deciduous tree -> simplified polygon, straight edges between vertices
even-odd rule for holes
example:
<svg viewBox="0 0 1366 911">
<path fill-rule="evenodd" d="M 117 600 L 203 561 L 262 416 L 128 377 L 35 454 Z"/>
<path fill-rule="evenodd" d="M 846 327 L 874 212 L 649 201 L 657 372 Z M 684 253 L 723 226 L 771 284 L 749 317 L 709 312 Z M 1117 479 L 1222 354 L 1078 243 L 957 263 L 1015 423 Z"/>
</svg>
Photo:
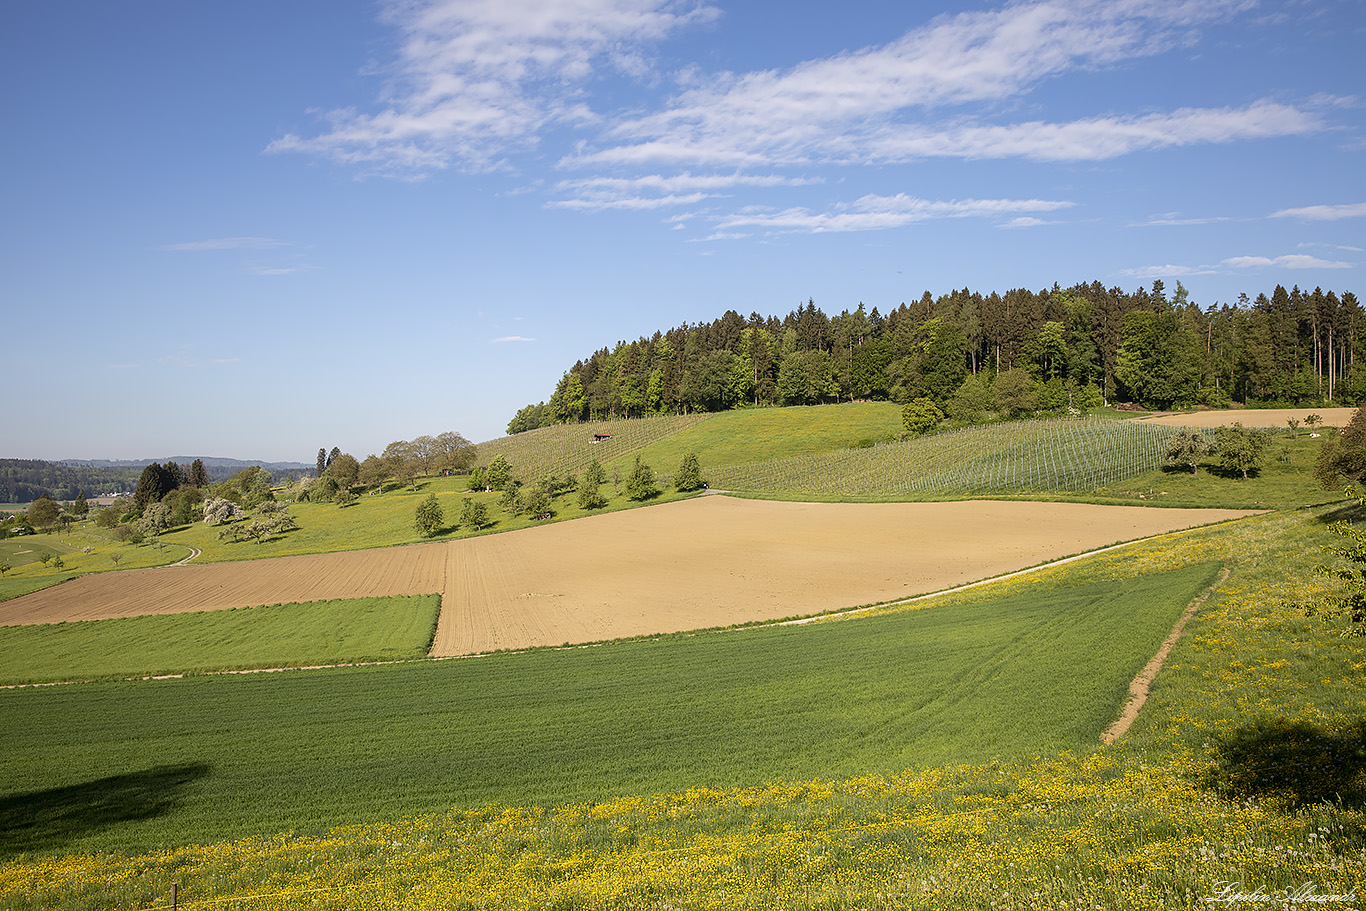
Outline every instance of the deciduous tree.
<svg viewBox="0 0 1366 911">
<path fill-rule="evenodd" d="M 415 516 L 415 528 L 423 537 L 433 537 L 439 532 L 444 521 L 444 512 L 435 494 L 431 493 L 417 506 Z"/>
<path fill-rule="evenodd" d="M 1169 441 L 1166 452 L 1167 463 L 1182 468 L 1188 467 L 1194 475 L 1198 472 L 1198 464 L 1200 459 L 1209 454 L 1212 445 L 1199 430 L 1181 429 Z"/>
<path fill-rule="evenodd" d="M 45 530 L 50 529 L 57 524 L 60 514 L 60 506 L 45 494 L 30 505 L 27 511 L 28 520 L 34 527 Z"/>
<path fill-rule="evenodd" d="M 495 490 L 503 490 L 511 478 L 511 465 L 503 455 L 499 454 L 488 466 L 485 478 L 488 488 Z"/>
<path fill-rule="evenodd" d="M 1214 453 L 1224 468 L 1230 471 L 1240 471 L 1244 479 L 1248 478 L 1250 471 L 1259 468 L 1263 461 L 1268 439 L 1266 434 L 1258 430 L 1246 428 L 1240 423 L 1236 423 L 1229 427 L 1221 427 L 1216 430 Z"/>
</svg>

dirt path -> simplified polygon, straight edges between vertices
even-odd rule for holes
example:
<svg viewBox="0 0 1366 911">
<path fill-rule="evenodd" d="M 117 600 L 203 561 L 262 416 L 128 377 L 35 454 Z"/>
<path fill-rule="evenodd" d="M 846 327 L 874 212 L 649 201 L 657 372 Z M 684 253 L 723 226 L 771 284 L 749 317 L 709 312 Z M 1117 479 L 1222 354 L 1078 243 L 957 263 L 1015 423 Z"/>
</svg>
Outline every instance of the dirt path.
<svg viewBox="0 0 1366 911">
<path fill-rule="evenodd" d="M 1107 745 L 1124 736 L 1146 702 L 1152 682 L 1162 667 L 1168 655 L 1182 634 L 1187 623 L 1230 574 L 1230 567 L 1225 566 L 1217 580 L 1191 601 L 1155 655 L 1133 680 L 1129 688 L 1130 696 L 1119 716 L 1100 736 L 1101 742 Z"/>
</svg>

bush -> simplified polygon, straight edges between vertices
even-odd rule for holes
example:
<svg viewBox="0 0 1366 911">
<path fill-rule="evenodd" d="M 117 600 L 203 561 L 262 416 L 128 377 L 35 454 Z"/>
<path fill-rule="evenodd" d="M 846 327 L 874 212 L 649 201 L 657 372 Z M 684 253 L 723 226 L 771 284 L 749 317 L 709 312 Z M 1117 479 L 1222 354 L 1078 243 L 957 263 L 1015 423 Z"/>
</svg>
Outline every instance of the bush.
<svg viewBox="0 0 1366 911">
<path fill-rule="evenodd" d="M 918 435 L 926 433 L 934 429 L 943 418 L 943 414 L 933 401 L 927 398 L 918 398 L 903 406 L 902 413 L 902 420 L 903 426 L 908 432 Z"/>
</svg>

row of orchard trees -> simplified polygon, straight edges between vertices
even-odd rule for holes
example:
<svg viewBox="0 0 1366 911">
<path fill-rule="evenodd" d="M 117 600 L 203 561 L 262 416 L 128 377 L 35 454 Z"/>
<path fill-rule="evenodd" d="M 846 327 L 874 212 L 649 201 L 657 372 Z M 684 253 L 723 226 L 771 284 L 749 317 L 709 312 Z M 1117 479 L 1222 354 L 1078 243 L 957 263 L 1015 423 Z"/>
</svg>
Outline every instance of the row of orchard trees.
<svg viewBox="0 0 1366 911">
<path fill-rule="evenodd" d="M 967 289 L 898 306 L 885 314 L 862 305 L 830 317 L 811 301 L 782 318 L 730 311 L 710 323 L 681 326 L 595 353 L 566 371 L 549 400 L 520 410 L 509 425 L 509 433 L 565 422 L 725 409 L 747 405 L 811 404 L 860 399 L 948 401 L 969 376 L 993 376 L 1011 369 L 1025 369 L 1040 385 L 1054 380 L 1074 388 L 1092 388 L 1107 401 L 1132 401 L 1157 408 L 1239 401 L 1270 404 L 1353 403 L 1366 397 L 1366 364 L 1356 365 L 1354 354 L 1366 341 L 1360 305 L 1353 293 L 1277 287 L 1271 293 L 1201 308 L 1179 283 L 1171 296 L 1160 280 L 1131 292 L 1094 283 L 1035 292 L 1023 289 L 984 295 Z"/>
</svg>

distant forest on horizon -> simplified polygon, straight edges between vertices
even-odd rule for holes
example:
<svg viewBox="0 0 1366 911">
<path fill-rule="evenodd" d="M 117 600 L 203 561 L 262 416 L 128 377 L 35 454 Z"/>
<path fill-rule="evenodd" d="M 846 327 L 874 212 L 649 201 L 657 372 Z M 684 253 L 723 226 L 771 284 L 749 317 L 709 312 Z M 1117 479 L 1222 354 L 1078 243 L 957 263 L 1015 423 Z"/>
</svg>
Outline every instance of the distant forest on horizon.
<svg viewBox="0 0 1366 911">
<path fill-rule="evenodd" d="M 1366 398 L 1366 363 L 1358 364 L 1354 355 L 1366 342 L 1361 306 L 1353 293 L 1277 287 L 1270 293 L 1201 309 L 1179 282 L 1170 296 L 1162 280 L 1130 292 L 1096 282 L 1035 292 L 1023 288 L 985 295 L 965 289 L 900 305 L 885 314 L 862 305 L 829 317 L 812 300 L 781 318 L 752 313 L 747 320 L 732 309 L 711 322 L 679 326 L 595 352 L 566 371 L 548 400 L 521 408 L 508 425 L 509 435 L 557 423 L 726 410 L 734 407 L 813 404 L 860 400 L 887 400 L 903 403 L 924 397 L 944 406 L 967 384 L 989 389 L 999 375 L 1028 376 L 1044 405 L 1065 405 L 1079 393 L 1083 400 L 1131 403 L 1156 410 L 1243 403 L 1255 406 L 1354 405 Z"/>
</svg>

